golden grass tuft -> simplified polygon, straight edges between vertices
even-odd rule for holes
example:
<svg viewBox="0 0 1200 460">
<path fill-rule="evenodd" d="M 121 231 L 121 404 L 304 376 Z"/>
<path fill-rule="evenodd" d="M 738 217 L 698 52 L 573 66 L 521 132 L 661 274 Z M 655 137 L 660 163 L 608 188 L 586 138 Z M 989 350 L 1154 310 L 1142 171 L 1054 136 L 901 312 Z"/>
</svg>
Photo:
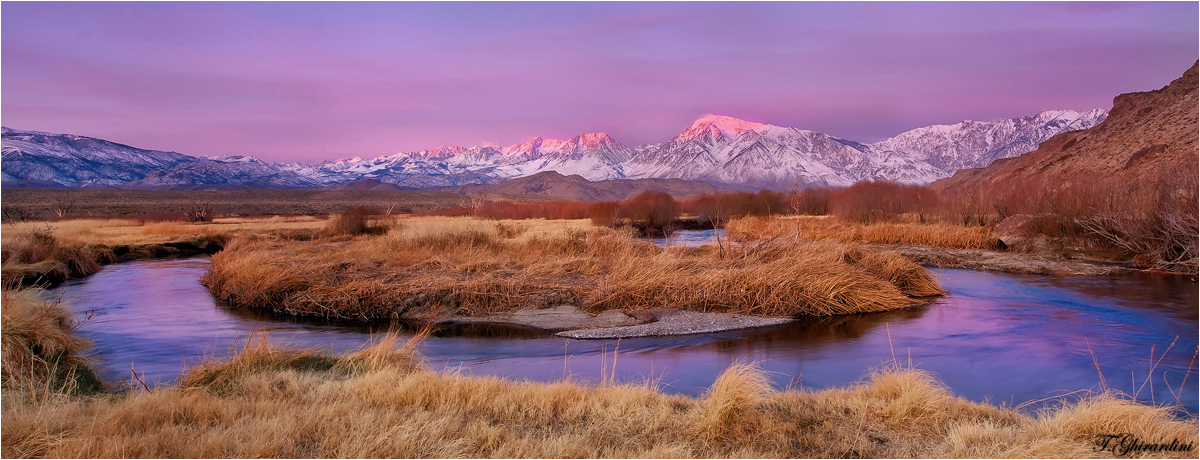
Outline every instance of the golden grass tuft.
<svg viewBox="0 0 1200 460">
<path fill-rule="evenodd" d="M 739 439 L 763 428 L 760 413 L 760 407 L 768 398 L 776 393 L 768 376 L 755 364 L 735 363 L 723 372 L 705 394 L 702 399 L 702 405 L 698 418 L 699 425 L 698 430 L 709 442 L 719 442 Z"/>
<path fill-rule="evenodd" d="M 0 381 L 6 392 L 16 392 L 36 397 L 41 397 L 51 393 L 91 392 L 100 389 L 100 382 L 81 354 L 90 343 L 74 334 L 75 321 L 71 312 L 57 302 L 42 300 L 42 291 L 38 289 L 13 290 L 5 288 L 0 295 L 0 310 L 2 317 L 2 375 Z"/>
</svg>

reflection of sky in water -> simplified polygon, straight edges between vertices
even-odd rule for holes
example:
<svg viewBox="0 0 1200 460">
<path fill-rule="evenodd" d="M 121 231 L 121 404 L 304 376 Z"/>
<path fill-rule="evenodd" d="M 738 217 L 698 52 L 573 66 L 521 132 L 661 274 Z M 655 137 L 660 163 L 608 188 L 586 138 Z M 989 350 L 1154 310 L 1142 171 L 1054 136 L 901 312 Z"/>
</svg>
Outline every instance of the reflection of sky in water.
<svg viewBox="0 0 1200 460">
<path fill-rule="evenodd" d="M 1175 401 L 1162 376 L 1174 389 L 1180 382 L 1197 347 L 1197 285 L 1182 278 L 1140 274 L 1117 277 L 1051 277 L 944 269 L 937 275 L 951 294 L 929 305 L 896 312 L 806 320 L 778 327 L 692 336 L 620 340 L 616 375 L 622 381 L 658 379 L 665 391 L 699 395 L 733 361 L 758 361 L 780 386 L 827 387 L 857 381 L 869 369 L 895 357 L 936 374 L 957 393 L 975 400 L 1018 403 L 1081 389 L 1098 388 L 1098 379 L 1089 346 L 1111 386 L 1131 394 L 1151 370 L 1150 351 L 1153 345 L 1157 357 L 1177 335 L 1179 340 L 1155 370 L 1154 401 Z M 341 351 L 364 345 L 370 331 L 387 329 L 387 325 L 336 324 L 305 321 L 219 307 L 197 280 L 209 267 L 206 258 L 132 262 L 109 266 L 90 278 L 70 282 L 57 292 L 77 311 L 95 310 L 92 318 L 81 327 L 81 333 L 95 342 L 95 353 L 110 380 L 128 380 L 130 365 L 154 381 L 172 381 L 188 362 L 226 353 L 238 338 L 242 344 L 251 330 L 268 331 L 274 341 Z M 422 353 L 434 368 L 455 368 L 465 373 L 551 381 L 568 374 L 576 380 L 599 381 L 602 365 L 611 363 L 616 341 L 581 341 L 556 338 L 535 330 L 489 326 L 450 327 L 421 344 Z M 1197 375 L 1190 376 L 1181 401 L 1194 414 L 1197 407 Z M 1150 401 L 1148 384 L 1139 396 Z"/>
</svg>

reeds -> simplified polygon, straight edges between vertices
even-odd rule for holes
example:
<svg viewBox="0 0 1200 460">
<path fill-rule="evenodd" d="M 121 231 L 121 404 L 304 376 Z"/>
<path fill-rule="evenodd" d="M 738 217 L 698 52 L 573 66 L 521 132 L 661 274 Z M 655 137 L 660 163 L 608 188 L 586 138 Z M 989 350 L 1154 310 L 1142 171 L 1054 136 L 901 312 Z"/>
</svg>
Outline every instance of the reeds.
<svg viewBox="0 0 1200 460">
<path fill-rule="evenodd" d="M 480 316 L 514 310 L 567 304 L 589 311 L 673 307 L 697 311 L 779 316 L 841 314 L 890 310 L 914 305 L 920 297 L 942 293 L 926 271 L 894 253 L 872 253 L 862 248 L 826 243 L 779 243 L 740 248 L 727 255 L 713 247 L 665 249 L 629 239 L 628 234 L 607 229 L 568 230 L 554 237 L 521 239 L 494 225 L 490 228 L 471 224 L 458 231 L 430 233 L 413 224 L 397 235 L 358 238 L 351 241 L 238 240 L 213 257 L 213 269 L 201 280 L 219 300 L 235 305 L 269 309 L 293 314 L 351 318 L 388 318 L 413 316 L 436 305 L 444 315 Z"/>
</svg>

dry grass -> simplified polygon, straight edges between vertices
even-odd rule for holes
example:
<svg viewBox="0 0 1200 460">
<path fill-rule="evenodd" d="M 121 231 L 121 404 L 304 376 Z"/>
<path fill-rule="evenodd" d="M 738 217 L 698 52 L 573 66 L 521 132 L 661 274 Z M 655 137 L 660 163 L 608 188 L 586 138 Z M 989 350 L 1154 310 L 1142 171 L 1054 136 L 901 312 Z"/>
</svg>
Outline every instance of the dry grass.
<svg viewBox="0 0 1200 460">
<path fill-rule="evenodd" d="M 56 284 L 66 278 L 84 276 L 94 273 L 100 269 L 99 259 L 106 255 L 80 242 L 71 240 L 64 240 L 58 237 L 48 228 L 33 228 L 18 232 L 7 232 L 0 250 L 0 260 L 3 268 L 0 272 L 0 278 L 5 285 L 37 284 L 42 285 Z"/>
<path fill-rule="evenodd" d="M 433 237 L 446 234 L 459 234 L 475 232 L 484 233 L 495 233 L 503 239 L 519 242 L 557 238 L 572 235 L 582 234 L 592 228 L 588 219 L 566 220 L 529 219 L 521 220 L 485 220 L 460 217 L 434 217 L 404 217 L 397 219 L 398 224 L 403 227 L 403 231 L 394 235 L 399 238 L 410 238 Z"/>
<path fill-rule="evenodd" d="M 5 226 L 5 246 L 10 240 L 8 235 L 34 231 L 47 231 L 60 240 L 85 242 L 90 245 L 103 245 L 107 246 L 159 244 L 191 238 L 221 235 L 268 235 L 296 231 L 317 231 L 326 225 L 327 220 L 309 216 L 291 217 L 274 216 L 259 218 L 216 218 L 212 222 L 192 223 L 172 221 L 168 222 L 146 223 L 131 219 L 75 219 L 50 222 L 25 222 Z"/>
<path fill-rule="evenodd" d="M 825 241 L 845 243 L 853 243 L 917 245 L 955 249 L 1000 249 L 999 239 L 991 235 L 988 227 L 959 225 L 942 222 L 923 223 L 887 222 L 864 224 L 831 216 L 789 216 L 785 217 L 750 217 L 732 220 L 725 225 L 732 241 L 753 241 L 769 239 L 788 239 L 795 241 L 798 233 L 801 241 Z"/>
<path fill-rule="evenodd" d="M 1095 450 L 1098 434 L 1131 433 L 1144 442 L 1196 442 L 1196 421 L 1175 419 L 1169 411 L 1101 394 L 1032 416 L 955 397 L 929 373 L 894 366 L 874 372 L 857 385 L 821 391 L 775 391 L 762 371 L 751 365 L 731 365 L 703 397 L 664 395 L 652 383 L 587 386 L 572 382 L 538 383 L 434 372 L 420 365 L 411 343 L 399 348 L 394 334 L 356 353 L 333 357 L 312 351 L 276 349 L 259 341 L 224 361 L 202 365 L 189 371 L 179 386 L 90 398 L 62 397 L 36 401 L 7 391 L 3 397 L 2 453 L 4 457 L 157 457 L 161 458 L 270 457 L 310 458 L 487 457 L 526 458 L 576 457 L 767 458 L 788 457 L 1114 457 L 1113 453 Z M 1148 457 L 1196 457 L 1196 449 L 1182 452 L 1148 452 Z"/>
<path fill-rule="evenodd" d="M 99 381 L 81 354 L 90 343 L 74 334 L 75 321 L 71 312 L 56 302 L 42 300 L 42 290 L 35 289 L 17 290 L 4 289 L 0 295 L 0 310 L 2 317 L 2 375 L 0 383 L 6 393 L 17 392 L 32 396 L 42 396 L 53 393 L 89 392 L 99 389 Z"/>
<path fill-rule="evenodd" d="M 925 270 L 894 253 L 872 253 L 857 247 L 824 243 L 748 245 L 726 254 L 715 247 L 665 249 L 630 239 L 629 234 L 608 229 L 576 230 L 571 224 L 586 228 L 587 220 L 568 222 L 534 221 L 490 222 L 461 218 L 402 219 L 403 229 L 384 236 L 302 241 L 275 239 L 238 239 L 213 258 L 213 269 L 202 280 L 217 298 L 233 305 L 266 308 L 293 314 L 354 318 L 425 318 L 428 314 L 481 316 L 505 311 L 568 304 L 590 311 L 671 307 L 707 312 L 733 312 L 758 315 L 826 315 L 890 310 L 914 305 L 919 297 L 943 293 Z"/>
</svg>

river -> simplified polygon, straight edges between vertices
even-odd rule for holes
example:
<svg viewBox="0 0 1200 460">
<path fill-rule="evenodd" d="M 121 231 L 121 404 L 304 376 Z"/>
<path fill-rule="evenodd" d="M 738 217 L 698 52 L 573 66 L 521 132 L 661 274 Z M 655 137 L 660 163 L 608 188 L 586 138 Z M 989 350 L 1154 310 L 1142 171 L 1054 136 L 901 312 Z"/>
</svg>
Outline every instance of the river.
<svg viewBox="0 0 1200 460">
<path fill-rule="evenodd" d="M 855 382 L 871 368 L 893 359 L 934 373 L 959 396 L 1011 405 L 1063 395 L 1076 390 L 1099 388 L 1101 372 L 1111 388 L 1137 395 L 1141 401 L 1179 403 L 1188 413 L 1197 413 L 1197 377 L 1192 359 L 1197 349 L 1197 284 L 1184 277 L 1145 274 L 1099 277 L 1057 277 L 960 270 L 933 271 L 950 294 L 924 306 L 893 312 L 802 320 L 783 326 L 691 336 L 592 341 L 562 339 L 537 330 L 498 326 L 446 327 L 419 345 L 429 366 L 472 374 L 547 381 L 564 378 L 599 382 L 602 366 L 616 358 L 616 379 L 630 383 L 654 378 L 666 393 L 702 394 L 721 371 L 734 361 L 758 362 L 780 386 L 819 389 Z M 91 353 L 110 382 L 129 382 L 131 367 L 152 384 L 171 384 L 190 363 L 224 356 L 254 331 L 265 332 L 275 342 L 339 352 L 361 347 L 373 333 L 388 329 L 389 325 L 300 320 L 218 305 L 198 280 L 210 266 L 207 258 L 138 261 L 111 265 L 92 276 L 67 282 L 53 292 L 84 319 L 78 333 L 94 342 Z M 1183 388 L 1178 388 L 1190 366 L 1192 371 Z"/>
</svg>

